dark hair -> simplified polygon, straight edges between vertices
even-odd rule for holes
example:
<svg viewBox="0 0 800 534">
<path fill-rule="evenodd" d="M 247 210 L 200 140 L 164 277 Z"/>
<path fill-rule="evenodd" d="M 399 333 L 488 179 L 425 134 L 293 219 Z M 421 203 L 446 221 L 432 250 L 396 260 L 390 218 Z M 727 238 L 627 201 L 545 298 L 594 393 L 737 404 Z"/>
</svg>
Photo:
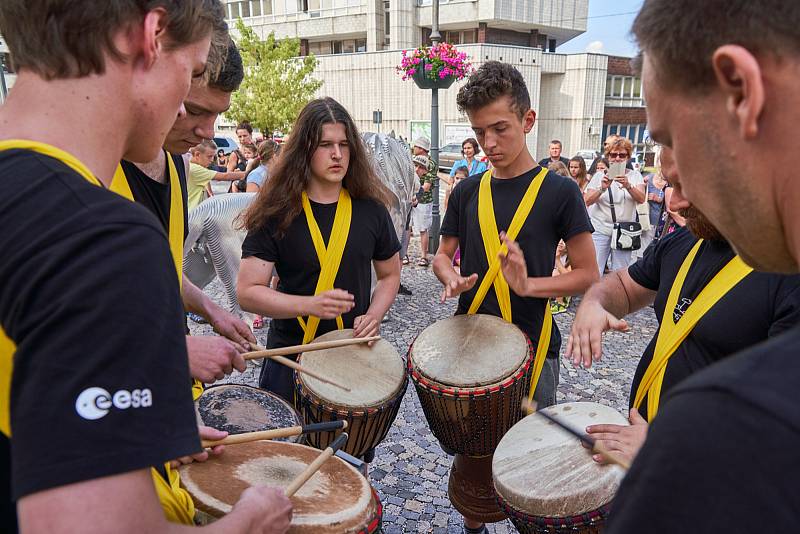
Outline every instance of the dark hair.
<svg viewBox="0 0 800 534">
<path fill-rule="evenodd" d="M 467 83 L 459 90 L 456 101 L 460 111 L 467 112 L 484 107 L 504 96 L 510 96 L 512 108 L 521 119 L 531 107 L 530 96 L 523 77 L 519 71 L 511 65 L 495 61 L 488 61 L 470 76 Z"/>
<path fill-rule="evenodd" d="M 243 129 L 247 131 L 248 131 L 248 133 L 252 135 L 253 129 L 250 123 L 246 121 L 243 121 L 237 125 L 235 131 L 237 131 Z"/>
<path fill-rule="evenodd" d="M 469 174 L 469 171 L 467 167 L 463 165 L 460 165 L 454 169 L 454 174 L 463 173 L 466 178 Z"/>
<path fill-rule="evenodd" d="M 608 169 L 610 169 L 610 164 L 609 160 L 605 157 L 602 157 L 598 159 L 595 165 L 595 169 L 599 163 L 603 163 L 606 167 Z"/>
<path fill-rule="evenodd" d="M 738 44 L 756 55 L 773 54 L 777 56 L 784 54 L 797 55 L 800 51 L 800 2 L 780 0 L 646 0 L 634 22 L 633 32 L 641 50 L 656 63 L 656 72 L 659 82 L 669 87 L 679 86 L 683 92 L 694 92 L 706 90 L 714 83 L 714 74 L 710 64 L 715 49 L 726 44 Z"/>
<path fill-rule="evenodd" d="M 212 73 L 207 83 L 209 87 L 228 93 L 233 93 L 238 89 L 244 77 L 243 62 L 237 46 L 233 40 L 228 36 L 226 48 L 223 60 L 215 75 Z M 215 47 L 212 44 L 212 51 Z"/>
<path fill-rule="evenodd" d="M 0 32 L 7 42 L 11 53 L 13 68 L 17 71 L 27 69 L 47 79 L 79 78 L 95 74 L 102 75 L 105 71 L 105 54 L 120 62 L 126 59 L 113 43 L 116 34 L 134 24 L 140 23 L 148 12 L 160 8 L 166 12 L 168 21 L 166 30 L 169 46 L 177 48 L 199 41 L 225 25 L 225 12 L 220 0 L 188 0 L 180 2 L 173 0 L 57 0 L 1 0 L 0 5 Z"/>
<path fill-rule="evenodd" d="M 471 137 L 466 139 L 462 142 L 462 156 L 463 154 L 463 148 L 465 144 L 470 144 L 472 145 L 474 154 L 477 155 L 480 150 L 479 144 L 478 143 L 476 139 Z"/>
<path fill-rule="evenodd" d="M 549 142 L 550 145 L 558 145 L 559 147 L 563 147 L 562 141 L 555 139 Z"/>
<path fill-rule="evenodd" d="M 243 225 L 248 231 L 262 228 L 269 222 L 276 224 L 276 235 L 282 237 L 294 218 L 302 212 L 301 194 L 307 187 L 311 173 L 311 160 L 320 142 L 324 124 L 344 124 L 350 152 L 349 164 L 342 183 L 352 198 L 371 199 L 388 207 L 390 192 L 378 178 L 353 120 L 345 108 L 334 99 L 328 97 L 313 100 L 303 108 L 293 126 L 289 137 L 283 149 L 283 155 L 271 173 L 270 179 L 243 215 Z"/>
</svg>

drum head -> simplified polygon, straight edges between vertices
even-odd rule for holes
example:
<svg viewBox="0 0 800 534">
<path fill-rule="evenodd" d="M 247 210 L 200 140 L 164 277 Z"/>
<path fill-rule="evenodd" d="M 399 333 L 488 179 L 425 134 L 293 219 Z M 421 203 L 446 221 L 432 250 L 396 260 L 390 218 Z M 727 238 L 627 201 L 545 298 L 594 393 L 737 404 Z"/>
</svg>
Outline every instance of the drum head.
<svg viewBox="0 0 800 534">
<path fill-rule="evenodd" d="M 305 374 L 300 374 L 299 379 L 302 385 L 319 398 L 331 404 L 348 408 L 363 408 L 380 406 L 395 396 L 405 383 L 405 371 L 403 359 L 389 342 L 380 339 L 373 347 L 362 344 L 303 353 L 299 361 L 304 367 L 351 389 L 350 393 L 332 385 L 324 383 Z M 353 338 L 353 329 L 331 331 L 315 339 L 316 342 Z"/>
<path fill-rule="evenodd" d="M 244 490 L 253 485 L 262 485 L 285 488 L 320 454 L 319 450 L 302 445 L 269 441 L 258 441 L 245 444 L 227 446 L 224 453 L 205 462 L 188 464 L 180 468 L 181 480 L 198 509 L 215 517 L 219 517 L 230 512 Z M 377 504 L 373 498 L 370 484 L 357 470 L 336 456 L 327 461 L 292 498 L 293 518 L 289 532 L 340 533 L 360 532 L 377 514 Z"/>
<path fill-rule="evenodd" d="M 202 421 L 205 425 L 234 434 L 302 425 L 302 420 L 293 407 L 281 398 L 271 393 L 254 387 L 239 385 L 221 385 L 206 389 L 196 402 L 196 405 Z M 295 442 L 302 438 L 298 436 L 280 439 Z"/>
<path fill-rule="evenodd" d="M 411 357 L 413 365 L 420 374 L 436 382 L 450 386 L 468 388 L 497 383 L 510 376 L 521 367 L 529 356 L 529 347 L 525 335 L 514 325 L 500 318 L 488 315 L 458 315 L 437 322 L 423 330 L 412 344 Z"/>
<path fill-rule="evenodd" d="M 502 499 L 516 509 L 531 516 L 544 517 L 571 517 L 596 510 L 611 502 L 624 475 L 622 468 L 614 465 L 601 465 L 592 460 L 590 452 L 582 446 L 579 440 L 543 417 L 531 414 L 511 428 L 501 440 L 495 452 L 492 466 L 495 489 Z M 557 405 L 542 409 L 582 433 L 590 424 L 609 424 L 628 425 L 627 420 L 614 409 L 599 404 L 587 402 L 576 402 Z"/>
</svg>

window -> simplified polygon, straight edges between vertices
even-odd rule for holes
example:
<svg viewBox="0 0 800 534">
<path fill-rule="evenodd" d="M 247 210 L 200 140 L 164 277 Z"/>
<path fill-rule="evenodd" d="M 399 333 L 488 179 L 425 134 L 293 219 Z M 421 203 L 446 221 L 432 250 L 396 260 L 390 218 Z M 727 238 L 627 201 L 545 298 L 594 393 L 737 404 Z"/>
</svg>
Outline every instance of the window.
<svg viewBox="0 0 800 534">
<path fill-rule="evenodd" d="M 358 52 L 366 52 L 367 50 L 367 40 L 365 39 L 357 39 L 355 42 L 355 51 Z"/>
<path fill-rule="evenodd" d="M 612 96 L 619 97 L 622 95 L 622 78 L 620 77 L 614 77 L 613 79 L 613 83 Z"/>
<path fill-rule="evenodd" d="M 636 77 L 635 79 L 634 77 L 633 92 L 633 98 L 641 98 L 642 96 L 642 82 L 640 78 Z"/>
<path fill-rule="evenodd" d="M 342 52 L 342 42 L 340 41 L 333 41 L 333 54 L 341 54 Z"/>
<path fill-rule="evenodd" d="M 261 0 L 252 0 L 248 3 L 250 3 L 250 8 L 251 16 L 260 16 L 262 13 L 261 4 Z"/>
<path fill-rule="evenodd" d="M 462 33 L 462 38 L 461 40 L 462 44 L 468 44 L 477 42 L 477 30 L 472 29 L 470 30 L 464 30 Z"/>
<path fill-rule="evenodd" d="M 642 83 L 640 77 L 624 76 L 613 76 L 609 75 L 607 78 L 606 97 L 614 98 L 635 99 L 637 100 L 642 98 Z"/>
<path fill-rule="evenodd" d="M 346 40 L 342 42 L 342 53 L 353 53 L 355 50 L 355 41 L 353 40 Z"/>
</svg>

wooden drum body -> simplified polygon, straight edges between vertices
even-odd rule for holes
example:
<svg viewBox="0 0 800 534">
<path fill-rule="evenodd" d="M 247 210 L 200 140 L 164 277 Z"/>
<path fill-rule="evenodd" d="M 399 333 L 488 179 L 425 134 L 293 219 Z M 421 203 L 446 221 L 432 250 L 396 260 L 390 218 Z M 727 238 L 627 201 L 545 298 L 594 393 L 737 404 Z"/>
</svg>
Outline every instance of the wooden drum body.
<svg viewBox="0 0 800 534">
<path fill-rule="evenodd" d="M 205 390 L 195 403 L 202 424 L 234 434 L 275 429 L 302 425 L 302 421 L 296 410 L 287 402 L 275 394 L 257 388 L 241 385 L 230 384 L 211 387 Z M 286 438 L 280 438 L 279 441 L 302 442 L 303 436 L 293 436 Z"/>
<path fill-rule="evenodd" d="M 399 411 L 401 402 L 407 386 L 403 360 L 391 344 L 381 339 L 373 347 L 363 344 L 309 352 L 302 354 L 298 361 L 305 367 L 350 388 L 350 393 L 305 374 L 295 373 L 296 394 L 295 398 L 296 406 L 307 424 L 343 419 L 347 421 L 349 438 L 342 450 L 358 458 L 372 450 L 385 438 Z M 326 447 L 337 437 L 335 432 L 311 434 L 307 437 L 309 444 L 321 449 Z M 351 329 L 330 332 L 319 337 L 315 341 L 326 341 L 353 338 Z"/>
<path fill-rule="evenodd" d="M 624 475 L 624 471 L 616 465 L 600 465 L 593 460 L 590 451 L 583 447 L 579 440 L 543 417 L 532 414 L 515 425 L 502 439 L 495 452 L 492 466 L 494 485 L 500 504 L 522 534 L 545 533 L 552 534 L 571 533 L 594 534 L 601 532 L 610 504 Z M 610 407 L 588 402 L 576 402 L 557 405 L 542 409 L 566 424 L 581 431 L 591 424 L 609 424 L 628 425 L 627 419 Z"/>
<path fill-rule="evenodd" d="M 435 437 L 450 451 L 470 456 L 490 456 L 505 433 L 523 416 L 521 402 L 528 395 L 533 367 L 534 349 L 526 335 L 514 325 L 494 316 L 484 315 L 459 315 L 435 323 L 421 332 L 409 349 L 408 358 L 408 369 L 418 394 L 426 418 Z"/>
<path fill-rule="evenodd" d="M 321 452 L 303 445 L 270 441 L 258 441 L 249 443 L 228 446 L 223 454 L 205 462 L 188 464 L 180 468 L 181 479 L 199 511 L 206 515 L 205 519 L 221 517 L 228 513 L 244 491 L 253 484 L 286 488 Z M 295 534 L 371 534 L 381 529 L 382 506 L 377 494 L 363 476 L 354 468 L 336 456 L 327 461 L 291 499 L 293 506 L 293 518 L 288 532 Z"/>
</svg>

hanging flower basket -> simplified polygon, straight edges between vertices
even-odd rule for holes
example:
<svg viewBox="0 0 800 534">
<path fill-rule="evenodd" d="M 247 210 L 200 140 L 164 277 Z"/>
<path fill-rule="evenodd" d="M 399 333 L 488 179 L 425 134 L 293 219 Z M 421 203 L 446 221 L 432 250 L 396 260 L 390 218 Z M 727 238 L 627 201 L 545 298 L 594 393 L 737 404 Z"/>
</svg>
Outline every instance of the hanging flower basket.
<svg viewBox="0 0 800 534">
<path fill-rule="evenodd" d="M 431 47 L 422 47 L 409 51 L 403 50 L 401 64 L 395 68 L 403 80 L 413 79 L 417 86 L 423 89 L 439 88 L 444 89 L 448 88 L 457 80 L 461 80 L 470 74 L 473 69 L 471 64 L 468 60 L 466 53 L 460 52 L 452 45 L 448 43 L 441 43 Z"/>
</svg>

